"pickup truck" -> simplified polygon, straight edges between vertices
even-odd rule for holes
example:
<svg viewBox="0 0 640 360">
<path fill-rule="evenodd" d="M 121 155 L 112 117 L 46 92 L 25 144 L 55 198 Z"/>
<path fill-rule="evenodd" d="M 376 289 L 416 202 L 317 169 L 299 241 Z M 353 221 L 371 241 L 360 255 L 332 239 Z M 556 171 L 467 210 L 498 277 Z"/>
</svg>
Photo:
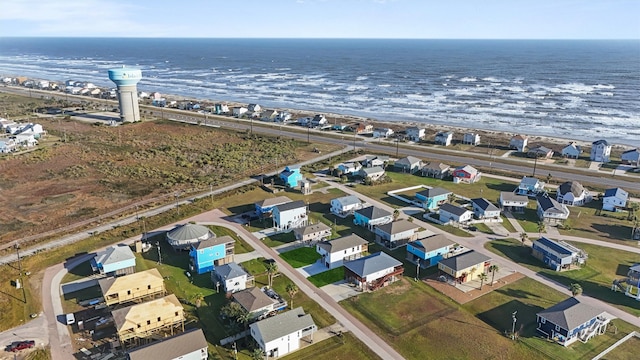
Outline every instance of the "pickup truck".
<svg viewBox="0 0 640 360">
<path fill-rule="evenodd" d="M 31 340 L 27 340 L 29 341 L 23 341 L 15 342 L 7 346 L 6 351 L 9 352 L 17 352 L 21 350 L 32 348 L 35 346 L 35 341 Z"/>
</svg>

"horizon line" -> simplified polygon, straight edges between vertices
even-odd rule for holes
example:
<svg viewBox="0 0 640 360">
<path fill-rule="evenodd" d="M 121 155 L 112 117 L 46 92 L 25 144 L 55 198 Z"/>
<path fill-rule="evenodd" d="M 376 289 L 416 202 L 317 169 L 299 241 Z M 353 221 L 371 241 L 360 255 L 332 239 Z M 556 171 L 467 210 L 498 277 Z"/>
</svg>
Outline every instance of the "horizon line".
<svg viewBox="0 0 640 360">
<path fill-rule="evenodd" d="M 485 40 L 492 41 L 640 41 L 640 38 L 417 38 L 391 37 L 387 38 L 381 37 L 204 37 L 200 36 L 196 37 L 180 36 L 105 36 L 97 35 L 91 36 L 41 35 L 26 35 L 22 36 L 0 36 L 0 39 L 50 38 L 73 39 L 203 39 L 256 40 L 425 40 L 448 41 L 456 40 L 467 41 L 481 41 Z"/>
</svg>

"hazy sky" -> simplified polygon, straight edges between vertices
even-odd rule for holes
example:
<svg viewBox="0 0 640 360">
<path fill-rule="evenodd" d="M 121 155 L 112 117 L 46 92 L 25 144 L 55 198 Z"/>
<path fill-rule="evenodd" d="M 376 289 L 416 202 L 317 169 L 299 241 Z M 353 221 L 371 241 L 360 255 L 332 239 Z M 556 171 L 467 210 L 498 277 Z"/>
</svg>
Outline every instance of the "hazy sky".
<svg viewBox="0 0 640 360">
<path fill-rule="evenodd" d="M 152 0 L 2 0 L 0 8 L 0 36 L 138 37 L 307 38 L 402 38 L 579 39 L 640 39 L 640 0 L 198 0 L 184 1 Z"/>
</svg>

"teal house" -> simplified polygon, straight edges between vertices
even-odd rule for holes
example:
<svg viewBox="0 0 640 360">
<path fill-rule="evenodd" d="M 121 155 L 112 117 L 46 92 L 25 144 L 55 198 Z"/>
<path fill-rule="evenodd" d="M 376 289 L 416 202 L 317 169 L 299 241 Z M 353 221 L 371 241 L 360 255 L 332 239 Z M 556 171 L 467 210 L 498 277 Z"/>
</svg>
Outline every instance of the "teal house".
<svg viewBox="0 0 640 360">
<path fill-rule="evenodd" d="M 438 208 L 439 206 L 447 201 L 449 196 L 452 192 L 443 188 L 437 187 L 427 189 L 416 193 L 415 198 L 422 204 L 424 209 L 429 210 L 433 210 Z"/>
<path fill-rule="evenodd" d="M 189 256 L 191 261 L 190 267 L 191 271 L 196 271 L 198 274 L 202 274 L 213 271 L 216 265 L 217 266 L 229 263 L 233 261 L 234 249 L 235 240 L 229 236 L 222 236 L 208 239 L 191 245 Z"/>
<path fill-rule="evenodd" d="M 292 188 L 298 186 L 299 181 L 303 179 L 303 177 L 300 171 L 300 166 L 287 166 L 283 172 L 281 172 L 279 176 L 286 186 Z"/>
<path fill-rule="evenodd" d="M 439 261 L 449 254 L 455 244 L 445 236 L 443 234 L 439 234 L 430 237 L 407 243 L 407 258 L 408 260 L 425 268 L 437 265 Z"/>
</svg>

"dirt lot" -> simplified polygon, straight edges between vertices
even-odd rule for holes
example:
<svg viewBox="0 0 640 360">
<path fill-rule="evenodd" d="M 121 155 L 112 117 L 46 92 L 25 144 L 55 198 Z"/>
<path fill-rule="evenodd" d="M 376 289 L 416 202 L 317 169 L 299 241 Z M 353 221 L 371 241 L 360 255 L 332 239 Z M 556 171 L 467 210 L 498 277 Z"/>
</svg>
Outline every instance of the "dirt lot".
<svg viewBox="0 0 640 360">
<path fill-rule="evenodd" d="M 173 198 L 174 194 L 208 190 L 212 186 L 230 183 L 235 179 L 275 169 L 276 160 L 279 166 L 314 157 L 313 148 L 317 147 L 324 151 L 331 150 L 319 144 L 308 145 L 288 139 L 276 139 L 197 126 L 165 122 L 145 122 L 114 127 L 94 125 L 57 118 L 39 121 L 49 133 L 36 150 L 18 155 L 0 156 L 0 205 L 3 210 L 0 214 L 0 243 L 53 229 L 100 215 L 140 201 L 161 196 Z"/>
</svg>

